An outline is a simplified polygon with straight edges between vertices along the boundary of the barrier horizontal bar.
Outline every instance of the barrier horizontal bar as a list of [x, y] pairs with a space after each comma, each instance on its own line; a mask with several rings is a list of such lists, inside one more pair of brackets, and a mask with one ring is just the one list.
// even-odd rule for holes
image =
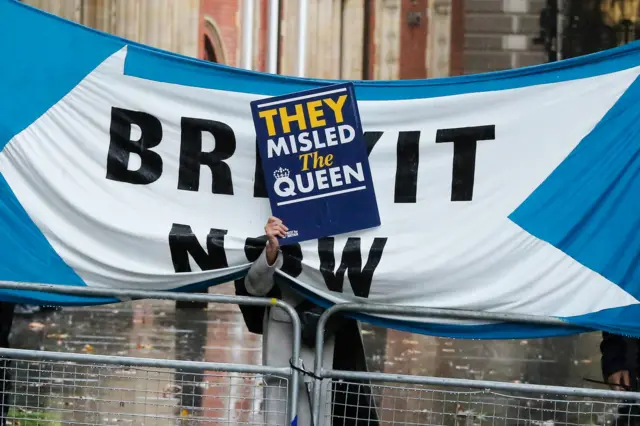
[[262, 297], [236, 296], [221, 295], [205, 293], [181, 293], [170, 291], [153, 291], [126, 289], [108, 289], [88, 287], [57, 285], [47, 284], [27, 283], [8, 281], [0, 281], [0, 289], [43, 292], [70, 295], [101, 297], [109, 297], [127, 300], [136, 299], [155, 299], [194, 302], [205, 302], [216, 303], [237, 304], [249, 306], [277, 306], [288, 311], [289, 307], [295, 314], [295, 309], [283, 302], [276, 299], [270, 299]]
[[513, 383], [478, 380], [433, 377], [371, 372], [358, 372], [321, 369], [321, 377], [326, 378], [345, 380], [367, 380], [373, 382], [406, 383], [420, 385], [433, 385], [449, 387], [459, 387], [488, 390], [495, 390], [528, 393], [561, 395], [632, 400], [640, 401], [640, 393], [584, 388]]
[[179, 369], [195, 369], [203, 371], [212, 371], [259, 374], [273, 375], [285, 377], [289, 377], [293, 374], [289, 367], [272, 367], [259, 365], [190, 361], [170, 360], [164, 359], [85, 354], [83, 354], [4, 348], [0, 348], [0, 357], [7, 359], [42, 361], [77, 362], [82, 363], [113, 365], [135, 367], [145, 367]]
[[435, 308], [391, 305], [370, 303], [343, 303], [336, 304], [327, 309], [323, 314], [326, 318], [339, 312], [355, 312], [396, 315], [419, 316], [432, 318], [436, 318], [489, 321], [500, 322], [510, 322], [556, 326], [569, 327], [578, 327], [558, 318], [553, 317], [511, 313], [505, 313], [478, 311]]

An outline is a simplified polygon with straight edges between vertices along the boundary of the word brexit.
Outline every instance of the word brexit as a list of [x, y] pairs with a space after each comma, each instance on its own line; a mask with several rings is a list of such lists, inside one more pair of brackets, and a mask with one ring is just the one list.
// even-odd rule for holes
[[[226, 122], [198, 117], [175, 117], [181, 124], [180, 141], [167, 139], [161, 120], [154, 115], [143, 111], [131, 110], [113, 106], [111, 110], [109, 147], [106, 162], [106, 179], [132, 185], [150, 185], [162, 178], [165, 168], [165, 162], [172, 159], [165, 158], [155, 149], [161, 144], [180, 143], [176, 189], [182, 191], [207, 191], [213, 194], [235, 195], [234, 181], [247, 173], [246, 168], [233, 169], [228, 162], [236, 155], [237, 144], [236, 131]], [[473, 198], [477, 143], [495, 139], [495, 125], [480, 126], [437, 129], [434, 136], [436, 143], [452, 143], [454, 147], [451, 174], [451, 201], [471, 201]], [[408, 129], [397, 132], [381, 131], [364, 131], [367, 155], [371, 154], [386, 133], [394, 133], [396, 148], [396, 164], [393, 203], [415, 203], [417, 199], [418, 177], [420, 166], [420, 141], [424, 130]], [[253, 197], [258, 198], [268, 197], [259, 151], [257, 149], [253, 171], [254, 179]], [[208, 189], [200, 188], [201, 169], [209, 169], [213, 178]], [[208, 133], [217, 141], [212, 151], [203, 151], [203, 137]], [[131, 157], [138, 157], [137, 165], [133, 167]], [[139, 136], [133, 136], [134, 127], [139, 132]], [[325, 160], [334, 160], [327, 155]]]

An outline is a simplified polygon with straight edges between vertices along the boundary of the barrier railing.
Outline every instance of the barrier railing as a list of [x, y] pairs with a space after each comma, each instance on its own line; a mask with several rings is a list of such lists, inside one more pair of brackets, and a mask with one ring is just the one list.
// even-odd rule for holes
[[[4, 416], [14, 424], [74, 424], [101, 425], [124, 419], [133, 424], [175, 424], [176, 418], [181, 418], [189, 424], [268, 424], [268, 417], [287, 418], [289, 424], [295, 421], [298, 407], [301, 325], [297, 312], [290, 305], [275, 299], [207, 294], [180, 293], [153, 291], [119, 290], [7, 282], [0, 282], [0, 289], [44, 292], [71, 295], [115, 298], [125, 301], [139, 299], [151, 299], [255, 306], [282, 309], [290, 317], [292, 326], [292, 358], [297, 369], [244, 364], [201, 362], [26, 350], [0, 348], [1, 366], [5, 377], [0, 377], [1, 394], [11, 394], [17, 404], [9, 404], [4, 396], [0, 402], [4, 405], [12, 405]], [[189, 402], [199, 397], [204, 386], [217, 397], [218, 406], [191, 410]], [[282, 397], [271, 399], [272, 407], [255, 408], [267, 391]], [[42, 400], [52, 398], [57, 406], [40, 407]], [[177, 407], [183, 407], [176, 413], [170, 411]], [[262, 378], [276, 378], [280, 380], [264, 380]]]
[[[4, 416], [14, 424], [74, 424], [99, 425], [117, 422], [151, 425], [185, 424], [269, 424], [269, 415], [295, 422], [301, 381], [300, 343], [301, 329], [300, 321], [294, 308], [278, 300], [235, 296], [89, 288], [0, 282], [0, 288], [96, 297], [116, 298], [121, 300], [154, 299], [272, 307], [282, 309], [291, 317], [294, 368], [244, 364], [216, 363], [11, 349], [0, 349], [0, 365], [6, 376], [0, 378], [3, 393], [12, 393], [15, 403]], [[566, 387], [391, 374], [387, 373], [345, 371], [323, 368], [324, 329], [330, 317], [340, 313], [352, 312], [387, 315], [418, 316], [440, 319], [519, 322], [565, 327], [570, 325], [559, 319], [534, 316], [380, 305], [348, 303], [336, 305], [325, 311], [318, 323], [312, 407], [313, 426], [332, 424], [441, 425], [523, 424], [537, 426], [604, 424], [640, 424], [640, 393]], [[217, 403], [212, 406], [195, 402], [206, 391]], [[361, 406], [363, 394], [375, 410]], [[264, 376], [279, 379], [274, 381], [263, 380]], [[272, 398], [263, 397], [268, 390]], [[351, 401], [349, 395], [359, 396]]]
[[541, 385], [392, 374], [387, 373], [343, 371], [323, 368], [323, 354], [325, 330], [329, 319], [336, 314], [349, 312], [412, 316], [419, 316], [423, 318], [515, 322], [567, 327], [571, 325], [557, 318], [522, 315], [368, 304], [347, 303], [333, 306], [325, 311], [318, 321], [315, 350], [313, 401], [313, 420], [315, 426], [330, 424], [329, 419], [343, 421], [349, 424], [369, 424], [372, 411], [356, 407], [337, 406], [331, 403], [331, 393], [345, 393], [340, 400], [348, 404], [348, 395], [357, 395], [356, 403], [361, 405], [364, 394], [375, 407], [379, 424], [474, 424], [488, 422], [492, 424], [530, 424], [538, 426], [601, 424], [640, 424], [640, 393]]

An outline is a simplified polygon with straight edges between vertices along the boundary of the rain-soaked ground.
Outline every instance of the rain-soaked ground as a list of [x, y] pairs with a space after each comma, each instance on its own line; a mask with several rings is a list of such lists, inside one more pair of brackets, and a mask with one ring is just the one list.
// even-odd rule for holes
[[[175, 303], [162, 301], [138, 301], [113, 305], [64, 309], [60, 311], [27, 316], [17, 316], [11, 335], [14, 348], [109, 355], [232, 363], [260, 364], [261, 358], [261, 337], [248, 333], [237, 306], [211, 304], [208, 309], [175, 309]], [[258, 418], [261, 407], [253, 383], [244, 382], [243, 389], [233, 398], [229, 376], [219, 378], [226, 386], [216, 386], [216, 378], [165, 370], [157, 373], [142, 370], [105, 368], [95, 372], [62, 364], [45, 366], [20, 367], [17, 371], [19, 391], [15, 403], [27, 409], [13, 409], [12, 415], [17, 417], [41, 410], [46, 425], [68, 420], [86, 424], [114, 424], [123, 421], [117, 413], [126, 412], [142, 416], [128, 418], [126, 424], [174, 424], [173, 416], [203, 416], [203, 410], [222, 420], [201, 424], [236, 424]], [[370, 370], [404, 374], [571, 386], [595, 386], [584, 382], [584, 378], [600, 379], [599, 364], [599, 334], [590, 334], [534, 340], [476, 341], [428, 337], [363, 325], [363, 334]], [[405, 392], [401, 408], [392, 407], [382, 416], [391, 424], [457, 424], [433, 416], [448, 411], [465, 412], [468, 397], [440, 394], [418, 394], [414, 397]], [[412, 407], [422, 420], [401, 421], [394, 416]], [[230, 406], [246, 414], [245, 418], [232, 420], [228, 411]], [[519, 411], [515, 414], [504, 413], [499, 416], [510, 419], [517, 423], [525, 414]], [[166, 417], [166, 422], [148, 419], [150, 407], [153, 416]], [[231, 405], [232, 398], [245, 401], [240, 407]], [[205, 389], [224, 388], [224, 396]], [[475, 409], [475, 415], [493, 405], [485, 401], [487, 407]], [[379, 388], [376, 393], [389, 395], [389, 389]], [[424, 409], [421, 404], [429, 397], [432, 403]], [[47, 406], [58, 413], [50, 419]], [[217, 400], [225, 400], [224, 407], [215, 405]], [[89, 401], [101, 401], [100, 409]], [[603, 423], [594, 417], [589, 424]], [[72, 397], [67, 389], [71, 384], [74, 388]], [[149, 398], [152, 393], [158, 402], [154, 404]], [[482, 424], [477, 418], [467, 424]], [[185, 401], [185, 392], [192, 398]], [[447, 409], [446, 403], [456, 403]], [[191, 386], [189, 393], [182, 389]], [[223, 290], [230, 295], [230, 287]]]

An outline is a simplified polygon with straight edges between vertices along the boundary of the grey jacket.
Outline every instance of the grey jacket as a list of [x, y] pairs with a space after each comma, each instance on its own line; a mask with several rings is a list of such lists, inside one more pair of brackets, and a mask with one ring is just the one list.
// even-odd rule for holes
[[[292, 328], [289, 316], [280, 309], [268, 309], [265, 313], [263, 330], [263, 364], [277, 367], [288, 366], [292, 348]], [[274, 276], [275, 271], [281, 267], [283, 262], [283, 256], [280, 252], [275, 263], [269, 266], [266, 260], [266, 253], [264, 250], [259, 258], [254, 262], [245, 279], [245, 285], [248, 293], [254, 296], [266, 296], [275, 285]], [[280, 282], [279, 287], [282, 300], [295, 308], [303, 299], [286, 284]], [[332, 364], [334, 348], [334, 341], [331, 337], [325, 342], [324, 353], [324, 368], [331, 368]], [[314, 354], [311, 348], [301, 347], [301, 356], [306, 370], [313, 370]]]
[[[335, 392], [332, 396], [328, 388], [323, 389], [322, 407], [333, 406], [333, 422], [330, 421], [331, 413], [324, 413], [320, 426], [335, 424], [344, 425], [365, 425], [374, 426], [378, 424], [375, 406], [371, 397], [371, 390], [369, 384], [363, 382], [358, 386], [335, 383], [331, 384]], [[328, 338], [325, 342], [322, 367], [353, 371], [366, 371], [366, 363], [361, 336], [357, 322], [353, 320], [344, 320], [335, 336]], [[260, 297], [267, 296], [277, 284], [281, 299], [295, 308], [303, 299], [283, 280], [274, 280], [275, 271], [283, 266], [283, 252], [279, 253], [275, 263], [269, 266], [266, 260], [266, 254], [264, 250], [252, 265], [244, 280], [236, 282], [236, 292], [243, 295], [245, 290], [250, 295]], [[263, 364], [271, 366], [289, 366], [292, 347], [292, 327], [288, 315], [279, 309], [266, 309], [263, 318]], [[263, 410], [265, 414], [265, 423], [271, 425], [286, 424], [286, 388], [281, 379], [268, 376], [265, 380], [265, 398]], [[310, 405], [306, 385], [312, 381], [307, 375], [299, 390], [298, 425], [311, 425]], [[301, 356], [305, 370], [313, 370], [314, 360], [314, 349], [301, 346]]]

